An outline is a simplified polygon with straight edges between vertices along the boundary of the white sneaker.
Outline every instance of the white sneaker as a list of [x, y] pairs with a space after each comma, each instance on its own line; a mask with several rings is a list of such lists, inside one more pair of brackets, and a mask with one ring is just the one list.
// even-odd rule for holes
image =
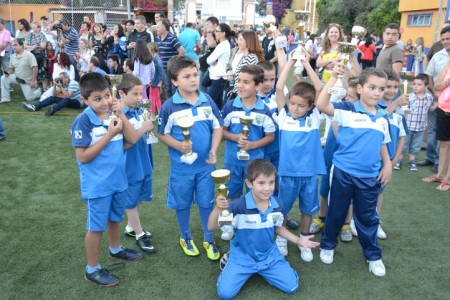
[[377, 235], [379, 239], [383, 240], [387, 239], [387, 235], [386, 234], [382, 228], [380, 224], [377, 231]]
[[357, 237], [358, 235], [355, 225], [353, 218], [352, 218], [349, 225], [350, 225], [350, 228], [353, 236]]
[[384, 265], [381, 259], [374, 261], [368, 261], [369, 265], [369, 272], [373, 273], [376, 276], [382, 277], [386, 275], [386, 270]]
[[287, 256], [288, 254], [287, 241], [288, 240], [279, 236], [277, 236], [276, 239], [276, 244], [278, 249], [283, 256]]
[[309, 262], [313, 261], [313, 254], [311, 248], [299, 247], [301, 253], [301, 257], [304, 262]]
[[320, 254], [320, 258], [323, 263], [328, 264], [332, 264], [334, 259], [334, 250], [329, 250], [321, 249]]

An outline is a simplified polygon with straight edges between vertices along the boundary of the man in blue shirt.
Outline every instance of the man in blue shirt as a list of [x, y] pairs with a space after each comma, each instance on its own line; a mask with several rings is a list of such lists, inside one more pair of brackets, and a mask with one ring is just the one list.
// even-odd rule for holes
[[187, 23], [186, 27], [178, 37], [178, 39], [180, 43], [185, 50], [185, 55], [190, 58], [194, 60], [197, 64], [198, 66], [199, 62], [199, 57], [196, 53], [197, 49], [201, 50], [201, 38], [199, 32], [195, 29], [195, 25], [192, 23]]

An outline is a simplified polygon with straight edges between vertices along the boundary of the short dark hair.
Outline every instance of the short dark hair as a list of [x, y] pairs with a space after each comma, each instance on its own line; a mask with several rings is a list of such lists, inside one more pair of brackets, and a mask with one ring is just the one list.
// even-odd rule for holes
[[423, 81], [425, 85], [429, 85], [429, 78], [427, 74], [421, 73], [417, 75], [416, 75], [414, 79], [417, 80], [421, 80]]
[[121, 82], [117, 88], [118, 90], [122, 90], [125, 94], [129, 94], [128, 93], [133, 87], [138, 85], [142, 85], [142, 82], [140, 78], [132, 74], [123, 74], [123, 76]]
[[248, 74], [253, 75], [253, 79], [256, 85], [257, 85], [264, 82], [264, 70], [260, 67], [257, 65], [246, 65], [241, 68], [240, 73], [244, 73]]
[[109, 85], [104, 76], [98, 73], [94, 72], [90, 73], [87, 73], [83, 75], [80, 79], [79, 85], [80, 89], [81, 96], [85, 99], [88, 99], [92, 92], [99, 91], [103, 91], [107, 89], [109, 89]]
[[89, 61], [91, 63], [95, 66], [98, 67], [100, 66], [100, 62], [98, 58], [94, 56], [92, 56]]
[[393, 71], [385, 71], [385, 72], [387, 76], [387, 80], [391, 81], [395, 81], [399, 82], [400, 80], [399, 76]]
[[311, 106], [314, 104], [316, 96], [316, 91], [314, 87], [311, 83], [300, 81], [301, 82], [296, 82], [291, 88], [289, 94], [289, 98], [293, 96], [297, 96], [301, 97], [307, 101], [309, 106]]
[[192, 28], [193, 27], [193, 23], [192, 22], [188, 22], [186, 25], [186, 28]]
[[371, 67], [369, 68], [367, 68], [362, 71], [359, 77], [359, 81], [358, 83], [362, 86], [367, 82], [370, 76], [375, 76], [381, 78], [383, 78], [387, 80], [387, 76], [385, 72], [382, 70]]
[[166, 17], [164, 12], [155, 12], [155, 16], [156, 14], [160, 14], [158, 15], [162, 18], [165, 18]]
[[351, 79], [353, 80], [349, 80], [348, 83], [348, 88], [352, 88], [356, 90], [358, 84], [359, 84], [357, 79]]
[[440, 32], [440, 35], [442, 35], [448, 32], [450, 32], [450, 26], [445, 26], [447, 27], [442, 28]]
[[119, 63], [119, 57], [116, 55], [112, 55], [107, 59], [110, 59], [114, 61], [115, 62]]
[[170, 31], [170, 20], [166, 18], [163, 18], [161, 21], [163, 25], [166, 29], [168, 31]]
[[265, 71], [271, 71], [276, 70], [276, 68], [274, 64], [269, 60], [264, 60], [266, 61], [260, 61], [257, 65], [263, 69]]
[[217, 17], [212, 16], [206, 19], [206, 22], [210, 21], [208, 22], [210, 22], [214, 24], [214, 25], [218, 25], [219, 23], [219, 21]]
[[124, 60], [124, 64], [132, 71], [134, 71], [134, 63], [130, 58], [129, 60], [128, 58]]
[[259, 175], [272, 176], [276, 177], [277, 172], [273, 164], [267, 160], [263, 159], [255, 159], [248, 164], [247, 169], [247, 179], [251, 182], [253, 182]]
[[63, 17], [60, 21], [60, 23], [65, 25], [70, 26], [71, 25], [69, 21], [70, 20], [68, 20], [64, 18]]
[[132, 19], [128, 20], [127, 20], [125, 24], [130, 24], [134, 26], [135, 24], [134, 20], [130, 20]]
[[227, 38], [231, 36], [231, 29], [229, 25], [225, 23], [220, 23], [218, 26], [222, 32], [223, 31], [225, 33], [225, 37]]
[[167, 67], [167, 71], [170, 79], [173, 80], [177, 80], [177, 78], [181, 70], [188, 68], [194, 67], [197, 68], [195, 61], [188, 57], [184, 56], [177, 56], [179, 55], [172, 57], [168, 62]]
[[141, 15], [136, 16], [134, 19], [137, 20], [141, 21], [140, 22], [145, 24], [146, 23], [146, 19], [145, 16]]
[[399, 31], [400, 30], [400, 26], [396, 23], [389, 23], [385, 26], [384, 31], [386, 31], [388, 29], [394, 29]]

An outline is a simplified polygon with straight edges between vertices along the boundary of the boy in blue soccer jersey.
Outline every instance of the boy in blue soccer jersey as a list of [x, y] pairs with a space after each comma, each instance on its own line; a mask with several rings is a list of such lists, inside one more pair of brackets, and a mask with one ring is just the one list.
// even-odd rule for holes
[[[283, 90], [291, 69], [296, 61], [290, 53], [288, 62], [279, 76], [276, 90], [278, 115], [274, 118], [279, 127], [280, 135], [280, 151], [279, 180], [279, 196], [285, 206], [285, 214], [289, 213], [297, 197], [299, 198], [299, 207], [301, 212], [300, 227], [300, 237], [308, 236], [313, 214], [319, 210], [318, 197], [318, 175], [326, 173], [320, 138], [320, 124], [323, 118], [320, 112], [314, 105], [316, 95], [322, 88], [320, 81], [309, 63], [309, 55], [301, 62], [308, 73], [313, 83], [297, 82], [291, 87], [287, 103], [283, 94]], [[304, 247], [300, 247], [302, 261], [310, 262], [314, 259], [311, 249]], [[286, 241], [277, 236], [277, 244], [281, 253], [287, 255]], [[279, 61], [285, 60], [284, 55], [279, 55]]]
[[[163, 104], [160, 113], [158, 134], [160, 141], [167, 145], [171, 161], [171, 165], [167, 197], [167, 207], [175, 210], [180, 231], [180, 245], [187, 256], [198, 256], [199, 252], [193, 240], [189, 225], [191, 204], [196, 203], [199, 207], [199, 213], [203, 228], [203, 246], [207, 253], [207, 257], [212, 260], [220, 259], [220, 254], [213, 240], [213, 232], [207, 229], [208, 219], [214, 205], [214, 183], [210, 174], [215, 168], [216, 160], [216, 153], [222, 138], [222, 129], [223, 121], [219, 111], [213, 100], [207, 95], [198, 90], [199, 83], [198, 72], [196, 64], [193, 60], [183, 56], [175, 56], [168, 62], [168, 72], [173, 84], [179, 90]], [[186, 142], [178, 122], [184, 119], [190, 119], [195, 121], [193, 126], [190, 130], [190, 142]], [[197, 159], [189, 164], [181, 161], [182, 155], [192, 153], [197, 153]]]
[[345, 220], [350, 202], [353, 201], [353, 215], [360, 243], [363, 249], [364, 256], [369, 263], [369, 271], [378, 276], [384, 276], [386, 272], [385, 267], [381, 259], [381, 250], [378, 245], [377, 232], [379, 221], [376, 209], [378, 195], [381, 185], [389, 183], [393, 171], [386, 144], [390, 141], [388, 123], [385, 117], [387, 112], [378, 107], [378, 103], [382, 100], [387, 81], [387, 77], [384, 72], [373, 68], [366, 69], [361, 73], [357, 90], [360, 95], [360, 101], [353, 103], [344, 102], [340, 103], [330, 103], [330, 96], [327, 90], [336, 83], [337, 74], [343, 74], [345, 70], [342, 63], [338, 63], [333, 70], [333, 75], [321, 93], [316, 103], [317, 108], [331, 117], [339, 124], [337, 138], [339, 146], [333, 157], [333, 166], [331, 172], [331, 181], [329, 203], [326, 219], [325, 227], [322, 233], [320, 259], [326, 264], [332, 264], [334, 257], [334, 250], [338, 243], [337, 238]]
[[[75, 119], [71, 129], [72, 135], [72, 144], [75, 149], [77, 161], [80, 171], [80, 180], [82, 197], [86, 205], [87, 218], [86, 227], [87, 231], [85, 242], [87, 257], [87, 265], [85, 271], [85, 279], [89, 282], [104, 286], [111, 286], [119, 284], [119, 279], [100, 266], [99, 261], [99, 255], [103, 230], [107, 230], [109, 243], [109, 257], [132, 261], [142, 259], [142, 254], [134, 250], [123, 248], [120, 243], [120, 237], [119, 224], [122, 220], [124, 212], [125, 191], [127, 187], [127, 181], [125, 167], [124, 136], [127, 142], [133, 144], [137, 141], [134, 129], [123, 114], [121, 108], [120, 101], [112, 101], [109, 86], [103, 76], [97, 73], [91, 73], [83, 76], [80, 81], [80, 91], [82, 99], [89, 107]], [[108, 113], [112, 110], [116, 112], [117, 118], [110, 118]]]
[[[224, 118], [223, 136], [226, 141], [224, 168], [231, 170], [231, 177], [227, 185], [229, 189], [229, 199], [235, 199], [242, 196], [244, 180], [246, 177], [246, 168], [249, 161], [264, 157], [264, 147], [273, 142], [275, 129], [270, 110], [261, 99], [256, 96], [257, 89], [263, 84], [264, 76], [264, 72], [261, 67], [254, 65], [247, 65], [242, 68], [238, 80], [238, 96], [233, 100], [227, 102], [223, 108], [222, 115]], [[243, 125], [239, 122], [242, 116], [252, 117], [252, 122], [249, 128], [248, 136], [242, 134]], [[249, 156], [248, 160], [238, 158], [237, 154], [240, 149], [248, 152]]]
[[276, 171], [271, 163], [263, 159], [256, 159], [249, 163], [247, 169], [247, 177], [245, 181], [250, 190], [246, 195], [228, 204], [226, 197], [217, 196], [217, 204], [209, 217], [208, 228], [212, 230], [218, 230], [218, 218], [222, 210], [226, 209], [233, 214], [232, 224], [235, 230], [235, 236], [231, 243], [231, 248], [228, 262], [218, 278], [217, 285], [217, 292], [220, 299], [231, 299], [236, 296], [247, 280], [254, 274], [259, 274], [270, 284], [288, 294], [294, 294], [298, 290], [299, 280], [297, 273], [279, 251], [274, 241], [275, 233], [302, 247], [312, 248], [318, 246], [317, 242], [309, 241], [314, 236], [299, 237], [291, 233], [283, 225], [284, 217], [282, 201], [272, 196], [275, 187]]
[[139, 136], [139, 140], [133, 145], [128, 143], [124, 145], [127, 151], [126, 160], [126, 171], [128, 182], [128, 187], [125, 193], [126, 201], [125, 207], [128, 219], [128, 223], [125, 229], [125, 235], [129, 237], [134, 237], [138, 246], [144, 252], [153, 254], [156, 250], [151, 242], [151, 233], [142, 229], [139, 214], [140, 207], [142, 202], [147, 202], [152, 200], [152, 178], [153, 168], [151, 160], [150, 146], [146, 142], [146, 133], [153, 129], [153, 123], [149, 120], [145, 121], [143, 117], [143, 110], [137, 106], [141, 100], [142, 88], [142, 81], [137, 77], [131, 74], [124, 74], [121, 82], [118, 87], [119, 94], [123, 107], [123, 112]]

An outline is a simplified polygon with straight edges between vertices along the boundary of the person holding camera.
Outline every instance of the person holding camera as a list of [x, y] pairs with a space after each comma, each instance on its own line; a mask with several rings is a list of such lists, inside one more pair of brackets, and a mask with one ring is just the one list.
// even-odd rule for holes
[[[61, 72], [58, 78], [55, 79], [55, 84], [52, 88], [52, 96], [45, 99], [34, 105], [23, 102], [22, 106], [25, 110], [33, 112], [38, 111], [45, 107], [49, 106], [45, 114], [46, 116], [50, 116], [57, 112], [65, 107], [75, 108], [77, 109], [82, 108], [84, 104], [80, 97], [80, 91], [78, 82], [74, 80], [70, 80], [69, 76], [67, 72]], [[57, 105], [50, 106], [55, 103]]]
[[62, 50], [69, 55], [70, 61], [73, 66], [74, 66], [75, 70], [75, 79], [79, 81], [79, 75], [76, 68], [77, 63], [75, 59], [74, 54], [80, 52], [79, 41], [79, 36], [77, 31], [74, 27], [70, 26], [69, 20], [62, 19], [54, 25], [54, 29], [57, 30], [58, 39], [58, 44], [61, 49]]

